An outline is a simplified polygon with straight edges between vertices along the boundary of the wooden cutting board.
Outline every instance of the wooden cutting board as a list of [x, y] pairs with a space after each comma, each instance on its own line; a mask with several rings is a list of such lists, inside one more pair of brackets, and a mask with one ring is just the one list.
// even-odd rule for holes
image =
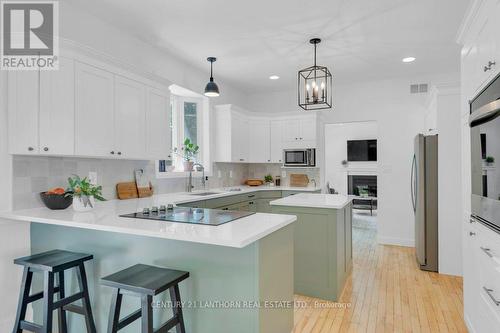
[[130, 199], [137, 198], [139, 197], [137, 189], [136, 182], [121, 182], [123, 183], [119, 183], [116, 185], [117, 195], [120, 200]]
[[307, 175], [305, 174], [290, 174], [290, 186], [293, 187], [307, 187], [309, 183], [309, 179]]

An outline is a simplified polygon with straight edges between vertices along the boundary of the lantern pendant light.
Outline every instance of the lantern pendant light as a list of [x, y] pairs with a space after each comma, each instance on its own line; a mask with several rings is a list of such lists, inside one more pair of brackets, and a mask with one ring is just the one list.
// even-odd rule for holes
[[214, 81], [213, 76], [213, 64], [216, 60], [216, 58], [214, 57], [208, 57], [207, 60], [210, 64], [210, 70], [211, 68], [210, 77], [210, 81], [206, 84], [204, 95], [208, 97], [217, 97], [220, 95], [218, 86], [217, 85]]
[[332, 109], [332, 75], [327, 67], [317, 65], [316, 58], [317, 45], [322, 41], [318, 38], [313, 38], [309, 42], [314, 45], [314, 65], [299, 71], [298, 74], [298, 105], [305, 110], [309, 110]]

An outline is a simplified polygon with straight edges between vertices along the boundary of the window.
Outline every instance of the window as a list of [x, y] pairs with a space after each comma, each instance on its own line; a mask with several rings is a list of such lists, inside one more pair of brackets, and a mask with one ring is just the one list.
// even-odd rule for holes
[[210, 172], [209, 147], [209, 131], [208, 102], [204, 96], [194, 97], [198, 94], [191, 93], [187, 96], [176, 95], [173, 91], [171, 97], [169, 124], [171, 131], [172, 150], [177, 149], [177, 153], [173, 152], [171, 161], [159, 161], [157, 165], [157, 178], [182, 177], [187, 175], [184, 169], [184, 160], [181, 151], [181, 149], [186, 138], [200, 147], [199, 152], [194, 161], [200, 163], [205, 166], [205, 173]]

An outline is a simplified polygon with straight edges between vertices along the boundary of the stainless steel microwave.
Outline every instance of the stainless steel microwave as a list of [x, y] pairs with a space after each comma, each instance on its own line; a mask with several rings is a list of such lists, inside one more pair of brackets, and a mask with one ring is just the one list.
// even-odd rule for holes
[[471, 210], [472, 218], [499, 232], [500, 232], [500, 76], [498, 76], [475, 98], [470, 103], [470, 116], [469, 121], [471, 129], [471, 190], [472, 194], [471, 201]]
[[312, 148], [306, 149], [284, 149], [284, 165], [292, 167], [312, 167], [316, 166], [316, 149]]

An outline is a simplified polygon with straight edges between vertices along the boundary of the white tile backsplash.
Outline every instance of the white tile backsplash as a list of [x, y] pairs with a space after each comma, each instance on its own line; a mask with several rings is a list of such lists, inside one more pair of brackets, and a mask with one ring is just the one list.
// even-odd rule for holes
[[[134, 170], [138, 168], [145, 169], [152, 183], [156, 193], [184, 192], [186, 188], [187, 178], [155, 179], [155, 163], [151, 161], [138, 161], [65, 157], [25, 156], [13, 156], [13, 209], [23, 209], [43, 206], [38, 193], [54, 187], [67, 187], [67, 178], [75, 174], [83, 177], [88, 176], [89, 171], [97, 172], [98, 184], [103, 185], [103, 196], [107, 199], [116, 199], [116, 182], [134, 181]], [[241, 185], [248, 177], [249, 166], [245, 164], [221, 163], [213, 163], [213, 176], [209, 177], [208, 188], [217, 188]], [[194, 183], [196, 188], [201, 189], [201, 178], [195, 178]], [[220, 170], [221, 178], [217, 177]], [[229, 177], [231, 170], [233, 177]]]

